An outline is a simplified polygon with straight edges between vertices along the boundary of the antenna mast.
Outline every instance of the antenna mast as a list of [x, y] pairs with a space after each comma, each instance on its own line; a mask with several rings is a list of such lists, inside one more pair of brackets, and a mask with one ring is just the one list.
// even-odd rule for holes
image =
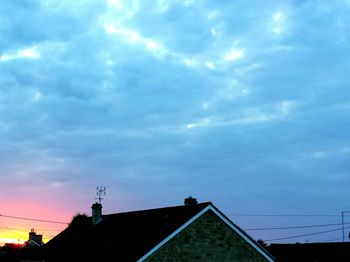
[[99, 196], [95, 199], [97, 199], [99, 204], [101, 204], [101, 201], [104, 199], [101, 197], [106, 195], [106, 187], [99, 186], [101, 187], [96, 187], [96, 195]]

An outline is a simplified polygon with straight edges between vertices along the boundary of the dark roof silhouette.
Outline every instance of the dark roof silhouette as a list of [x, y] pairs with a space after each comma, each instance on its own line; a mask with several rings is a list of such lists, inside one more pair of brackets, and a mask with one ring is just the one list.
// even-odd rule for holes
[[117, 258], [121, 261], [135, 261], [198, 213], [210, 204], [209, 202], [194, 205], [170, 207], [104, 215], [103, 220], [94, 227], [91, 223], [91, 218], [82, 219], [74, 224], [73, 223], [66, 229], [46, 244], [46, 251], [49, 261], [58, 261], [63, 258], [62, 255], [72, 257], [68, 253], [75, 254], [79, 254], [77, 258], [84, 259], [84, 255], [91, 260], [97, 253], [102, 255], [95, 258], [99, 261], [106, 261], [112, 258]]
[[350, 261], [350, 242], [330, 242], [328, 243], [307, 243], [299, 244], [301, 243], [289, 244], [270, 244], [267, 249], [276, 259], [276, 261], [283, 261], [287, 262], [298, 261], [315, 261], [319, 262], [338, 261]]
[[190, 219], [210, 204], [209, 202], [196, 205], [171, 207], [122, 213], [107, 215], [103, 217], [103, 221], [96, 225], [98, 229], [103, 235], [108, 243], [113, 243], [113, 246], [110, 246], [111, 249], [118, 249], [116, 256], [126, 260], [130, 258], [130, 261], [135, 261], [180, 227]]
[[[76, 260], [82, 261], [87, 259], [87, 261], [109, 261], [113, 259], [115, 261], [136, 261], [158, 245], [172, 234], [178, 230], [196, 216], [210, 208], [214, 210], [227, 219], [222, 213], [209, 202], [195, 204], [161, 208], [129, 212], [106, 215], [104, 215], [102, 221], [95, 225], [91, 224], [91, 218], [87, 217], [83, 217], [78, 222], [72, 223], [69, 227], [47, 243], [45, 247], [47, 256], [47, 261], [71, 261]], [[269, 257], [262, 248], [241, 229], [234, 225], [240, 233], [258, 249], [264, 251], [259, 251]]]
[[75, 218], [70, 225], [63, 231], [44, 245], [44, 253], [45, 261], [109, 261], [111, 254], [106, 245], [104, 245], [103, 241], [95, 227], [91, 222], [91, 218], [84, 216], [80, 216]]

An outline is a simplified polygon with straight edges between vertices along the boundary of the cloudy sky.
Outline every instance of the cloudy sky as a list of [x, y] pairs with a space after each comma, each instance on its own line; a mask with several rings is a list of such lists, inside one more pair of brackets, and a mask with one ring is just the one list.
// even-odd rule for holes
[[[105, 213], [182, 204], [183, 198], [190, 195], [197, 197], [199, 201], [211, 201], [243, 228], [333, 223], [340, 223], [340, 211], [349, 210], [350, 158], [350, 1], [269, 1], [154, 0], [150, 1], [94, 0], [2, 0], [0, 8], [0, 214], [68, 222], [76, 212], [89, 212], [94, 199], [96, 186], [107, 186], [107, 195], [103, 203]], [[9, 229], [32, 228], [33, 222], [0, 218], [2, 237]], [[258, 231], [250, 233], [257, 238], [269, 239], [296, 235], [301, 232]], [[300, 217], [243, 217], [238, 214], [321, 214], [330, 216]], [[319, 240], [341, 237], [341, 231], [317, 236]], [[315, 241], [315, 237], [290, 239], [293, 241]], [[330, 228], [315, 228], [305, 233], [322, 231]]]

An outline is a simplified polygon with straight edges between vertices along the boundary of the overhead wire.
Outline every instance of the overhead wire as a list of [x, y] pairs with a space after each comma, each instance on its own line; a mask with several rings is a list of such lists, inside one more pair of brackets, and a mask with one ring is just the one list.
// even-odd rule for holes
[[[327, 233], [332, 232], [338, 231], [342, 230], [344, 228], [337, 228], [339, 229], [335, 229], [323, 231], [311, 233], [298, 235], [291, 236], [278, 238], [270, 239], [264, 240], [268, 242], [272, 241], [276, 241], [289, 239], [302, 237], [315, 235]], [[346, 229], [350, 228], [350, 227], [345, 227], [344, 229]]]
[[[229, 214], [229, 216], [234, 217], [290, 217], [307, 217], [311, 218], [316, 217], [337, 217], [337, 218], [341, 215], [331, 214]], [[338, 226], [343, 225], [350, 224], [350, 223], [334, 223], [330, 224], [322, 224], [293, 226], [277, 227], [272, 227], [252, 228], [248, 228], [243, 230], [249, 231], [253, 231], [274, 230], [283, 230], [312, 228], [327, 227]], [[290, 236], [278, 238], [268, 239], [264, 241], [274, 241], [283, 240], [302, 237], [315, 235], [322, 234], [330, 232], [338, 231], [342, 230], [343, 228], [336, 228], [338, 229], [334, 229], [328, 230], [312, 233]], [[346, 227], [345, 229], [349, 228], [350, 227]]]
[[55, 235], [47, 235], [43, 236], [43, 239], [49, 239], [55, 237]]
[[0, 228], [3, 228], [12, 232], [13, 234], [14, 232], [14, 231], [22, 233], [27, 231], [23, 229], [18, 229], [10, 227], [5, 226], [3, 223], [1, 223]]
[[[1, 223], [0, 228], [3, 228], [8, 231], [12, 232], [12, 233], [17, 235], [20, 234], [26, 234], [30, 231], [26, 228], [27, 229], [22, 228], [18, 228], [10, 227], [5, 226], [4, 223]], [[48, 234], [50, 234], [57, 232], [58, 233], [62, 231], [58, 229], [52, 230], [54, 229], [36, 229], [36, 232], [40, 232], [42, 235], [49, 236], [49, 238], [52, 238], [54, 236]], [[19, 233], [14, 233], [17, 232]]]
[[[343, 224], [341, 223], [335, 223], [331, 224], [327, 224], [309, 225], [294, 226], [278, 227], [273, 227], [255, 228], [247, 228], [243, 230], [250, 231], [254, 231], [271, 230], [281, 230], [294, 229], [311, 228], [319, 227], [323, 227], [338, 226]], [[344, 223], [344, 225], [346, 224], [350, 224], [350, 223]]]
[[[335, 216], [339, 217], [339, 215], [327, 214], [232, 214], [229, 216], [241, 216], [264, 217], [335, 217]], [[331, 224], [305, 225], [296, 226], [276, 227], [251, 228], [249, 228], [243, 230], [251, 231], [274, 230], [300, 229], [306, 228], [328, 227], [333, 226], [342, 225], [342, 223], [335, 223]], [[57, 221], [32, 218], [16, 216], [0, 214], [0, 217], [32, 221], [48, 223], [62, 224], [66, 225], [70, 224], [67, 222]], [[342, 230], [344, 228], [335, 229], [318, 232], [298, 235], [291, 236], [271, 239], [265, 240], [266, 241], [275, 241], [289, 239], [315, 235], [331, 232]], [[12, 229], [8, 227], [1, 223], [3, 225], [2, 227], [8, 230], [17, 235], [13, 230], [20, 232], [20, 230]], [[48, 230], [41, 230], [44, 231], [50, 231]], [[346, 227], [346, 229], [350, 228], [350, 227]], [[346, 224], [350, 224], [350, 223], [343, 223]], [[56, 230], [51, 230], [54, 231]]]
[[[45, 232], [50, 232], [61, 231], [61, 229], [44, 229], [36, 227], [35, 228], [36, 231]], [[26, 228], [20, 228], [10, 227], [6, 227], [6, 228], [17, 231], [27, 231], [30, 229]], [[1, 226], [0, 224], [0, 228], [4, 227], [6, 226]]]
[[63, 224], [67, 225], [70, 223], [66, 222], [58, 221], [46, 220], [31, 218], [15, 216], [0, 214], [0, 217], [3, 217], [16, 219], [25, 220], [41, 222], [50, 223]]
[[[15, 235], [17, 239], [20, 239], [19, 235], [20, 237], [19, 233], [16, 233], [21, 231], [17, 230], [13, 230], [6, 226], [0, 218], [0, 223], [2, 226], [4, 228], [8, 231]], [[15, 232], [16, 231], [18, 232]]]
[[229, 216], [238, 217], [236, 216], [247, 217], [338, 217], [341, 215], [331, 214], [228, 214]]
[[[0, 219], [1, 217], [13, 219], [18, 219], [23, 220], [40, 222], [47, 223], [62, 224], [67, 225], [69, 224], [65, 222], [48, 220], [39, 219], [24, 217], [8, 215], [0, 214]], [[19, 235], [25, 233], [25, 230], [20, 230], [13, 228], [8, 227], [0, 220], [1, 228], [3, 228], [16, 236], [16, 238], [20, 239]], [[48, 238], [52, 238], [51, 234]], [[43, 231], [50, 231], [48, 230], [40, 230]], [[56, 230], [49, 230], [52, 231], [56, 231]], [[45, 236], [44, 238], [46, 238]]]

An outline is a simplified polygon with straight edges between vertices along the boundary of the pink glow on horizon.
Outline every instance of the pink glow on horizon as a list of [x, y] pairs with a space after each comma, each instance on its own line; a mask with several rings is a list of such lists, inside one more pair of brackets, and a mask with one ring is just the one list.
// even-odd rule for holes
[[[67, 224], [62, 224], [42, 222], [4, 217], [6, 216], [10, 216], [44, 220], [69, 223], [74, 215], [77, 213], [86, 213], [91, 216], [91, 206], [95, 200], [88, 202], [85, 197], [80, 198], [76, 198], [72, 201], [62, 198], [54, 198], [47, 193], [43, 192], [39, 198], [37, 194], [26, 194], [27, 198], [22, 195], [17, 198], [8, 199], [0, 203], [0, 234], [0, 247], [6, 242], [16, 243], [28, 240], [28, 234], [33, 227], [37, 234], [42, 234], [44, 242], [48, 241], [67, 227]], [[131, 211], [136, 208], [129, 208], [136, 205], [135, 203], [125, 197], [121, 197], [122, 201], [120, 199], [106, 198], [103, 202], [103, 213], [106, 214]], [[142, 206], [138, 209], [143, 209]]]
[[6, 242], [18, 243], [18, 239], [20, 243], [28, 239], [28, 234], [32, 227], [37, 233], [43, 235], [44, 242], [46, 242], [54, 236], [66, 228], [67, 224], [52, 223], [5, 217], [8, 216], [19, 217], [61, 222], [65, 222], [69, 223], [73, 215], [71, 211], [58, 207], [48, 201], [37, 202], [36, 201], [14, 199], [1, 203], [0, 215], [0, 245], [2, 245]]

